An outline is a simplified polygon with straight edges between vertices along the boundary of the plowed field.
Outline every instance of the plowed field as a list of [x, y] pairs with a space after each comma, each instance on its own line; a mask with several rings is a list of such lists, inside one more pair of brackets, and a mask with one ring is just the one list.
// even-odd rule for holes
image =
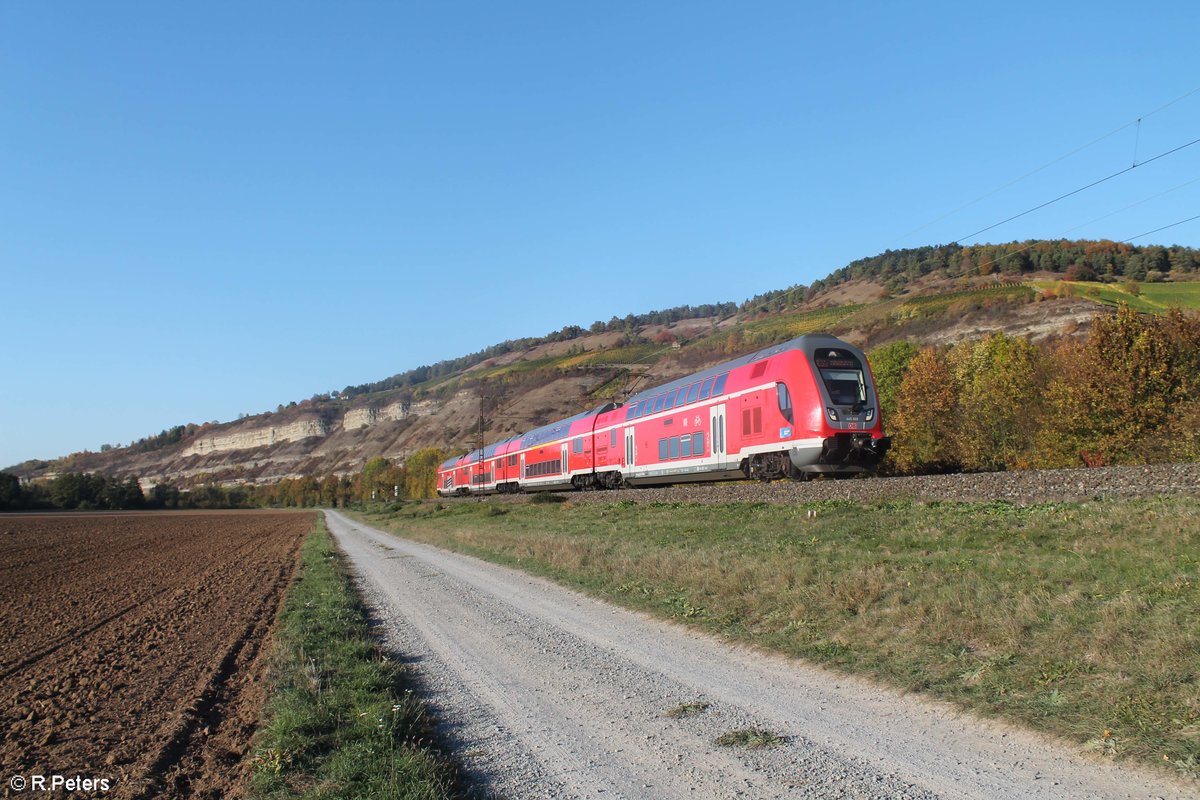
[[235, 794], [242, 775], [240, 766], [261, 707], [267, 638], [285, 590], [295, 572], [299, 543], [315, 522], [311, 514], [258, 512], [0, 516], [0, 779], [5, 793], [16, 797], [10, 778], [40, 775], [108, 779], [107, 797], [225, 797]]

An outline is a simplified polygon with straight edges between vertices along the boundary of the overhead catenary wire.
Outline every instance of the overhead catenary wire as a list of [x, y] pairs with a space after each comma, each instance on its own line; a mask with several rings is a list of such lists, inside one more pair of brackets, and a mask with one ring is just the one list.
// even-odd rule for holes
[[955, 243], [961, 243], [966, 240], [1010, 222], [1106, 182], [1140, 167], [1176, 153], [1194, 145], [1200, 143], [1200, 137], [1189, 142], [1154, 156], [1140, 163], [1136, 163], [1102, 178], [1007, 218], [966, 235], [952, 240]]
[[[1126, 123], [1058, 157], [1053, 159], [1018, 177], [952, 210], [945, 213], [933, 220], [909, 231], [892, 241], [893, 245], [912, 235], [928, 228], [1016, 184], [1089, 148], [1135, 125], [1138, 125], [1138, 136], [1140, 140], [1140, 123], [1145, 119], [1161, 112], [1200, 91], [1200, 85], [1132, 121]], [[1137, 166], [1136, 156], [1137, 148], [1135, 143], [1134, 166]]]
[[1063, 233], [1070, 233], [1129, 210], [1150, 201], [1164, 196], [1178, 190], [1194, 184], [1200, 181], [1200, 177], [1198, 177], [1130, 204], [1111, 212], [1102, 215], [1068, 229]]
[[1200, 215], [1196, 215], [1186, 219], [1167, 225], [1121, 240], [1121, 243], [1127, 243], [1143, 237], [1185, 224], [1192, 221], [1200, 220]]

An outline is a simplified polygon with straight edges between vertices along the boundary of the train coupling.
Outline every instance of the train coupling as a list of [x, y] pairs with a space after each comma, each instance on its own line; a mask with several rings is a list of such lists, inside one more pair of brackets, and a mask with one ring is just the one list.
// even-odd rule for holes
[[838, 433], [833, 436], [823, 439], [822, 450], [818, 463], [829, 465], [857, 467], [871, 469], [878, 465], [891, 446], [891, 437], [874, 438], [868, 433]]

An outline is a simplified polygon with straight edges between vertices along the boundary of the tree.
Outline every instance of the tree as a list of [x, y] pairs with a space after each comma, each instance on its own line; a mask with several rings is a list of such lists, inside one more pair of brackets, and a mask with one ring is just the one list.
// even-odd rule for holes
[[1053, 378], [1046, 393], [1050, 414], [1038, 437], [1038, 463], [1043, 466], [1072, 466], [1084, 463], [1134, 463], [1173, 458], [1173, 443], [1165, 437], [1176, 423], [1177, 412], [1195, 402], [1200, 390], [1200, 320], [1173, 309], [1166, 317], [1141, 316], [1123, 304], [1114, 316], [1094, 322], [1085, 344], [1066, 343], [1053, 355]]
[[964, 469], [994, 470], [1027, 466], [1031, 457], [1038, 419], [1041, 411], [1042, 355], [1036, 346], [1026, 340], [1013, 338], [998, 332], [974, 343], [963, 343], [954, 348], [950, 357], [959, 389], [956, 455]]
[[930, 469], [941, 470], [957, 466], [954, 442], [956, 435], [955, 408], [957, 404], [958, 387], [953, 373], [942, 351], [934, 348], [925, 348], [913, 358], [898, 390], [892, 428], [894, 441], [892, 452], [893, 463], [901, 472]]
[[26, 508], [28, 499], [20, 484], [18, 476], [10, 473], [0, 472], [0, 509], [15, 509]]
[[896, 395], [910, 363], [919, 350], [916, 345], [908, 341], [902, 340], [877, 348], [869, 354], [868, 359], [879, 399], [881, 419], [887, 424], [895, 410]]
[[446, 460], [447, 455], [443, 450], [436, 448], [426, 448], [419, 450], [407, 459], [405, 465], [405, 493], [408, 498], [427, 498], [435, 496], [437, 485], [437, 474], [440, 464]]
[[363, 500], [376, 499], [385, 499], [393, 497], [395, 487], [404, 485], [405, 481], [404, 470], [394, 464], [388, 459], [382, 456], [378, 456], [368, 460], [360, 474], [359, 491], [359, 499]]

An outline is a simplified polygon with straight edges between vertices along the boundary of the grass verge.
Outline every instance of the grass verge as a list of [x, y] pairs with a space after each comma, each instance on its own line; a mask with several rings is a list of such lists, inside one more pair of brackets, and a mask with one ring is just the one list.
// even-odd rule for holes
[[506, 514], [490, 514], [491, 502], [412, 502], [367, 520], [404, 536], [537, 572], [599, 596], [736, 639], [925, 693], [1077, 742], [1095, 753], [1153, 763], [1194, 778], [1200, 775], [1200, 500], [1196, 497], [1018, 506], [1003, 503], [825, 502], [793, 506], [756, 504], [713, 506], [651, 503], [559, 504], [503, 503]]
[[431, 724], [402, 667], [378, 654], [364, 611], [348, 579], [322, 518], [318, 518], [317, 526], [303, 544], [298, 581], [291, 587], [277, 629], [264, 723], [255, 742], [254, 770], [247, 790], [250, 798], [404, 798], [434, 800], [456, 796], [456, 771], [431, 741]]

